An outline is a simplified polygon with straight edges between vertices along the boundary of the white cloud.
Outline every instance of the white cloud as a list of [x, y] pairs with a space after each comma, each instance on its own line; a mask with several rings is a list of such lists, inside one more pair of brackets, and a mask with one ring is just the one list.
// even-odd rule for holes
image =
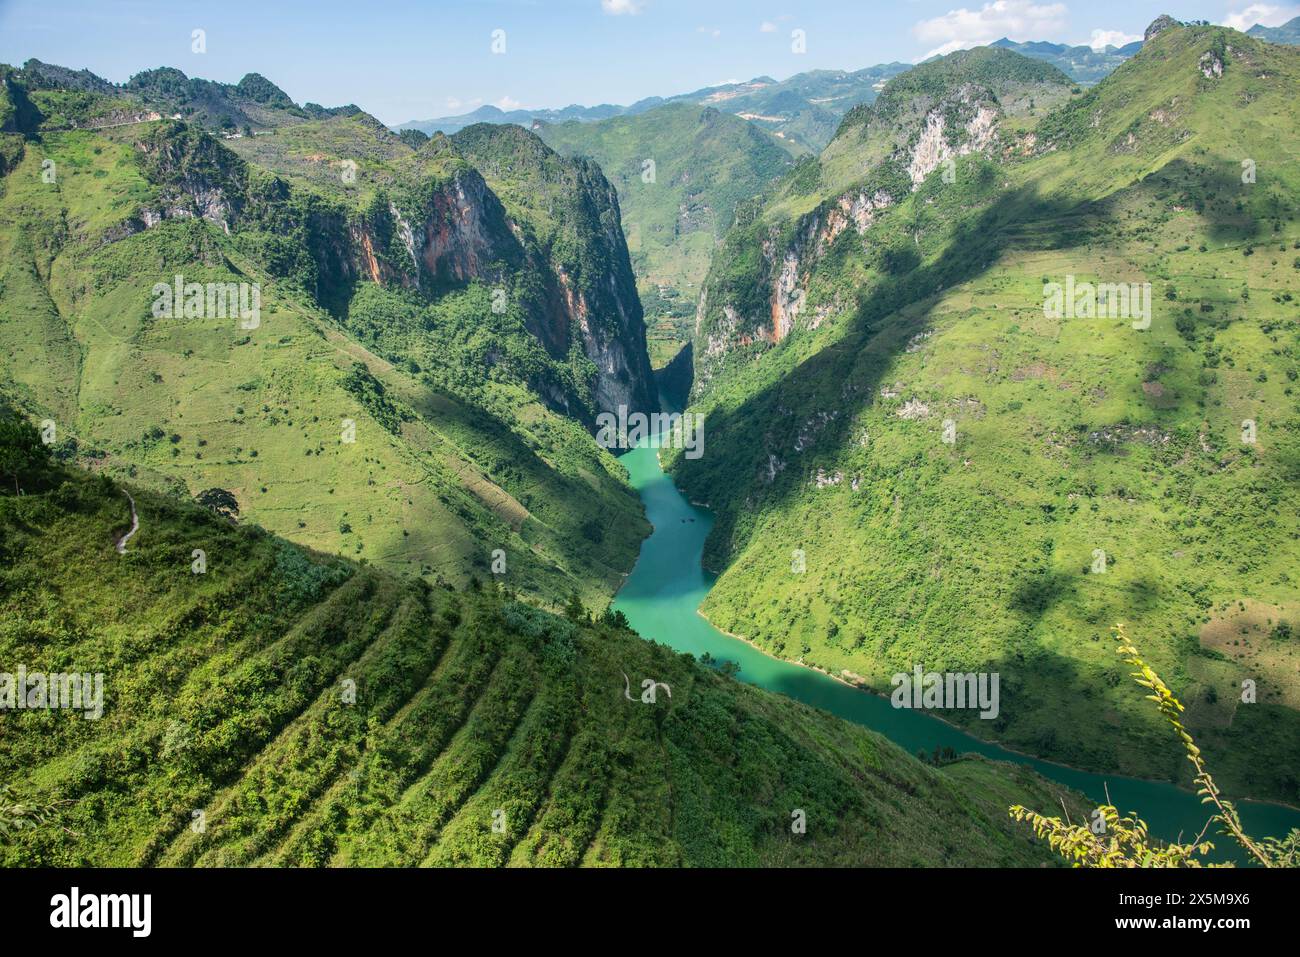
[[923, 58], [986, 44], [1005, 36], [1021, 40], [1043, 40], [1064, 30], [1067, 10], [1065, 3], [1036, 4], [1031, 0], [996, 0], [977, 10], [961, 8], [931, 19], [918, 22], [913, 29], [914, 36], [923, 43], [936, 45]]
[[1229, 13], [1221, 24], [1244, 32], [1258, 23], [1269, 28], [1279, 26], [1300, 15], [1300, 7], [1292, 5], [1278, 5], [1263, 3], [1253, 3], [1240, 10]]
[[1122, 47], [1130, 43], [1142, 40], [1142, 35], [1127, 34], [1119, 30], [1108, 30], [1094, 29], [1088, 44], [1094, 50], [1101, 51], [1107, 46]]
[[714, 38], [717, 38], [721, 36], [721, 30], [716, 28], [701, 26], [697, 28], [697, 32], [708, 35]]
[[624, 15], [638, 15], [642, 10], [644, 5], [643, 0], [601, 0], [601, 7], [606, 14], [615, 16]]
[[769, 21], [764, 21], [759, 28], [760, 32], [769, 33], [776, 32], [776, 25]]
[[945, 56], [956, 51], [970, 48], [981, 45], [984, 41], [973, 41], [953, 40], [929, 51], [917, 60], [917, 62], [929, 59], [935, 56]]
[[507, 95], [504, 95], [493, 104], [503, 111], [511, 111], [519, 109], [522, 105], [520, 101], [514, 99]]

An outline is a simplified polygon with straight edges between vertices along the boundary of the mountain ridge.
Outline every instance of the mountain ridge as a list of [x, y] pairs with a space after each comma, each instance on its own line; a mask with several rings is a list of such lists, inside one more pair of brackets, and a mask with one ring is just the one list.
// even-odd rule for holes
[[[175, 121], [118, 94], [53, 87], [49, 69], [29, 91], [22, 72], [5, 68], [0, 117], [0, 241], [5, 261], [0, 298], [0, 359], [7, 393], [34, 418], [56, 420], [63, 455], [189, 497], [215, 487], [234, 496], [242, 517], [315, 547], [339, 551], [428, 577], [462, 583], [506, 552], [522, 590], [555, 604], [574, 590], [595, 604], [612, 594], [645, 532], [641, 509], [619, 465], [590, 438], [597, 412], [623, 404], [653, 411], [657, 401], [613, 190], [596, 169], [551, 153], [537, 138], [534, 159], [559, 176], [549, 211], [507, 206], [445, 137], [413, 148], [361, 111], [342, 111], [316, 119], [299, 117], [254, 136], [214, 136], [201, 113]], [[150, 299], [176, 277], [257, 294], [261, 315], [158, 313]], [[252, 79], [244, 92], [273, 104], [278, 94]], [[592, 502], [618, 520], [607, 530], [586, 512]]]
[[[692, 408], [715, 426], [711, 457], [663, 456], [680, 488], [717, 515], [704, 560], [720, 576], [701, 609], [715, 625], [777, 655], [860, 675], [874, 688], [915, 664], [1002, 673], [1008, 703], [997, 723], [968, 722], [970, 731], [1077, 767], [1187, 779], [1159, 754], [1160, 726], [1110, 694], [1099, 632], [1118, 619], [1150, 636], [1152, 658], [1177, 679], [1197, 739], [1238, 793], [1295, 802], [1298, 784], [1284, 757], [1300, 732], [1286, 636], [1297, 609], [1286, 566], [1295, 531], [1276, 524], [1294, 490], [1296, 341], [1285, 317], [1296, 291], [1295, 129], [1286, 91], [1300, 70], [1295, 47], [1266, 44], [1224, 28], [1172, 25], [1156, 32], [1136, 55], [1087, 92], [1055, 84], [1052, 105], [1041, 83], [988, 100], [963, 77], [903, 73], [871, 106], [848, 118], [820, 158], [796, 165], [769, 199], [742, 210], [714, 261], [697, 310]], [[1069, 277], [1092, 284], [1150, 283], [1151, 336], [1136, 316], [1051, 317], [1039, 292]], [[1268, 421], [1268, 450], [1242, 439], [1242, 422]], [[1269, 686], [1258, 706], [1240, 701], [1244, 678]], [[1095, 719], [1100, 708], [1113, 716], [1085, 737], [1067, 732]], [[792, 574], [792, 554], [803, 555], [806, 571]]]

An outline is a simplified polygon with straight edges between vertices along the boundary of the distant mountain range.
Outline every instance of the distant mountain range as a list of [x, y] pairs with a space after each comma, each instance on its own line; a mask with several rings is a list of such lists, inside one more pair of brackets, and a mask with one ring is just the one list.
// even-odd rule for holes
[[450, 134], [477, 122], [512, 123], [528, 126], [535, 123], [594, 122], [619, 116], [636, 115], [669, 103], [691, 103], [715, 107], [752, 121], [784, 142], [793, 154], [822, 149], [834, 134], [840, 118], [855, 105], [871, 102], [889, 78], [910, 68], [910, 64], [895, 62], [854, 71], [816, 70], [797, 74], [781, 82], [765, 75], [746, 81], [712, 86], [669, 97], [648, 97], [625, 107], [607, 104], [590, 107], [571, 105], [561, 109], [503, 110], [489, 104], [463, 115], [403, 123], [398, 130], [417, 129], [428, 134], [438, 131]]
[[1296, 17], [1281, 26], [1271, 28], [1258, 24], [1246, 31], [1248, 35], [1269, 42], [1291, 45], [1300, 45], [1300, 17]]
[[1086, 45], [1073, 46], [1038, 41], [1016, 42], [1004, 37], [989, 45], [998, 48], [1007, 49], [1032, 58], [1048, 62], [1082, 85], [1091, 85], [1098, 82], [1142, 48], [1142, 41], [1137, 41], [1118, 47], [1109, 44], [1101, 51]]
[[[713, 106], [752, 121], [785, 142], [794, 153], [821, 151], [834, 135], [840, 118], [856, 105], [873, 102], [886, 80], [912, 67], [909, 63], [891, 62], [856, 71], [815, 70], [797, 74], [781, 82], [764, 75], [747, 81], [717, 85], [670, 97], [649, 96], [628, 106], [605, 104], [588, 107], [575, 104], [560, 108], [504, 110], [487, 104], [469, 113], [403, 123], [396, 130], [414, 129], [429, 134], [439, 131], [449, 134], [476, 123], [514, 123], [528, 127], [536, 123], [595, 122], [615, 117], [642, 113], [666, 103], [685, 102]], [[1050, 63], [1082, 86], [1094, 85], [1142, 48], [1142, 40], [1119, 47], [1108, 45], [1100, 51], [1089, 46], [1035, 41], [1017, 42], [1005, 37], [989, 45]], [[1273, 43], [1300, 45], [1300, 16], [1274, 29], [1257, 24], [1247, 31], [1248, 35]]]

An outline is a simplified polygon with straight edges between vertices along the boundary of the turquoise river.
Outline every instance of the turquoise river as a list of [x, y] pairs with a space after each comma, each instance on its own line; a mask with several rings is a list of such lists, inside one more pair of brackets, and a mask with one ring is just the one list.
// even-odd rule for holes
[[[643, 545], [637, 563], [614, 601], [640, 635], [699, 657], [707, 653], [717, 659], [737, 662], [741, 680], [775, 691], [880, 732], [911, 753], [949, 745], [959, 752], [977, 752], [990, 758], [1029, 765], [1044, 776], [1086, 794], [1090, 799], [1103, 802], [1107, 787], [1113, 803], [1123, 812], [1136, 811], [1159, 837], [1189, 839], [1200, 832], [1209, 814], [1195, 794], [1167, 783], [1086, 772], [1012, 752], [969, 735], [922, 711], [893, 708], [888, 697], [859, 690], [810, 668], [768, 656], [757, 649], [712, 627], [697, 611], [715, 579], [701, 568], [702, 547], [713, 522], [710, 513], [689, 503], [659, 466], [656, 448], [647, 441], [620, 457], [655, 529]], [[1280, 805], [1240, 801], [1238, 807], [1249, 834], [1281, 836], [1300, 825], [1300, 811]], [[1221, 850], [1229, 839], [1208, 834]], [[1177, 747], [1171, 733], [1170, 748]]]

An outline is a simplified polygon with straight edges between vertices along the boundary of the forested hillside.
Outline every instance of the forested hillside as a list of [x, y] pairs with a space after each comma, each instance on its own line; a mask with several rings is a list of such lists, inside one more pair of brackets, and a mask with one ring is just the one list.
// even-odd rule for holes
[[[560, 158], [529, 133], [508, 175], [500, 175], [489, 138], [470, 160], [442, 136], [414, 148], [361, 111], [297, 108], [249, 77], [236, 88], [143, 75], [122, 87], [42, 63], [4, 71], [0, 197], [0, 376], [4, 391], [35, 421], [53, 421], [60, 455], [187, 497], [216, 487], [234, 496], [240, 517], [300, 542], [427, 577], [462, 583], [503, 551], [515, 584], [542, 600], [558, 602], [575, 589], [594, 602], [607, 599], [632, 561], [646, 527], [620, 466], [589, 437], [601, 409], [655, 409], [656, 394], [614, 190], [592, 164]], [[553, 183], [544, 207], [516, 201], [542, 175]], [[219, 133], [237, 106], [266, 129]], [[240, 314], [211, 302], [214, 290], [239, 289]], [[160, 96], [187, 120], [159, 117]], [[176, 310], [158, 297], [177, 283]], [[492, 170], [491, 188], [474, 163]], [[594, 521], [591, 501], [608, 521]]]
[[[970, 730], [1076, 766], [1187, 781], [1187, 763], [1167, 750], [1159, 721], [1118, 688], [1105, 630], [1121, 619], [1145, 636], [1148, 655], [1188, 705], [1188, 723], [1222, 779], [1243, 795], [1299, 800], [1300, 701], [1295, 636], [1300, 532], [1300, 340], [1294, 318], [1300, 266], [1296, 103], [1300, 52], [1220, 28], [1166, 22], [1133, 58], [1088, 92], [1075, 91], [1053, 67], [1001, 50], [978, 50], [922, 65], [890, 82], [874, 106], [852, 112], [822, 155], [795, 168], [768, 202], [743, 209], [712, 266], [696, 315], [694, 408], [709, 422], [710, 452], [697, 460], [669, 456], [679, 485], [718, 513], [705, 558], [722, 575], [702, 609], [714, 623], [769, 650], [885, 690], [890, 674], [913, 667], [1001, 672], [1004, 707], [996, 722], [969, 721]], [[1051, 310], [1050, 288], [1104, 284], [1091, 309]]]

